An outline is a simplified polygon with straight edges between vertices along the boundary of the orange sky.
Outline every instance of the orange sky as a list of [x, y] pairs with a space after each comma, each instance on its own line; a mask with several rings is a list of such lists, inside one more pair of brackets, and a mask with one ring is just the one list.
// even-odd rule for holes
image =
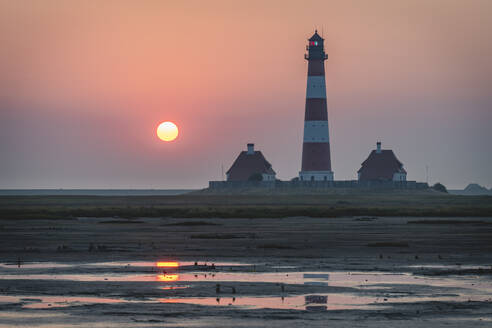
[[[208, 180], [220, 178], [222, 164], [226, 170], [247, 142], [254, 142], [272, 164], [280, 179], [291, 179], [300, 169], [307, 64], [303, 58], [306, 42], [316, 26], [323, 33], [329, 57], [326, 66], [332, 165], [336, 179], [355, 179], [357, 170], [379, 138], [404, 164], [410, 180], [425, 180], [425, 165], [430, 166], [430, 182], [439, 181], [450, 187], [463, 187], [470, 181], [492, 186], [490, 139], [492, 117], [490, 87], [492, 83], [491, 1], [160, 1], [0, 1], [0, 150], [3, 156], [0, 165], [0, 188], [62, 187], [67, 188], [185, 188], [206, 186]], [[180, 127], [180, 136], [174, 143], [162, 143], [155, 135], [156, 126], [167, 119]]]

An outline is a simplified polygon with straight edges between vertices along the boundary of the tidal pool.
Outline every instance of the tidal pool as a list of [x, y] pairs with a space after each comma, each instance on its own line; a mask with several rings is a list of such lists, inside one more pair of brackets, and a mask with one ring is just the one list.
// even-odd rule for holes
[[[38, 263], [24, 263], [19, 267], [12, 263], [0, 263], [0, 281], [23, 280], [37, 282], [41, 281], [90, 282], [116, 282], [120, 283], [151, 282], [155, 284], [155, 288], [162, 291], [162, 295], [149, 297], [138, 290], [138, 285], [133, 286], [136, 298], [109, 297], [100, 297], [96, 295], [56, 295], [56, 289], [52, 291], [52, 295], [20, 295], [7, 291], [0, 295], [0, 304], [18, 304], [25, 309], [43, 309], [55, 307], [66, 307], [93, 304], [146, 303], [160, 303], [164, 304], [177, 303], [207, 306], [221, 306], [248, 309], [266, 308], [317, 311], [355, 309], [371, 309], [396, 303], [405, 303], [435, 301], [455, 302], [470, 301], [489, 302], [492, 298], [492, 282], [488, 277], [473, 276], [459, 277], [455, 276], [431, 277], [402, 272], [360, 271], [356, 272], [340, 271], [295, 271], [293, 266], [261, 266], [262, 272], [257, 272], [258, 264], [223, 262], [208, 262], [176, 261], [134, 262], [119, 261], [114, 262], [74, 263], [69, 264], [52, 262]], [[276, 287], [268, 292], [263, 291], [261, 287], [256, 288], [257, 295], [241, 295], [242, 290], [236, 290], [236, 284], [248, 285], [269, 284]], [[205, 287], [210, 292], [210, 283], [218, 288], [214, 296], [199, 296]], [[339, 287], [350, 288], [351, 292], [325, 292], [328, 287]], [[319, 292], [302, 293], [302, 286], [306, 286]], [[108, 290], [116, 287], [108, 285], [104, 291], [111, 295], [119, 290]], [[294, 293], [290, 286], [297, 286]], [[174, 293], [180, 291], [179, 297]]]

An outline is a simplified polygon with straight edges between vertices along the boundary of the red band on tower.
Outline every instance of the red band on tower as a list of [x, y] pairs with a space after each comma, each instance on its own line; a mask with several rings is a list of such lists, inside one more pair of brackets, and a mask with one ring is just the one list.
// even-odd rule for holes
[[326, 93], [324, 62], [327, 58], [324, 48], [324, 39], [320, 37], [317, 32], [309, 39], [308, 54], [304, 56], [308, 63], [308, 73], [306, 99], [303, 146], [302, 157], [302, 169], [300, 173], [300, 180], [314, 181], [318, 180], [333, 181], [333, 173], [331, 169], [331, 163]]

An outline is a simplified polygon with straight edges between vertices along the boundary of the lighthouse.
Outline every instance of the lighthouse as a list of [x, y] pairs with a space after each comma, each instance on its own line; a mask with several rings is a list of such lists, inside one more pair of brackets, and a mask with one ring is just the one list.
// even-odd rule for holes
[[328, 57], [324, 50], [324, 40], [315, 30], [315, 34], [308, 40], [307, 52], [304, 57], [308, 62], [308, 70], [304, 126], [303, 146], [302, 153], [302, 168], [299, 173], [301, 181], [333, 181], [333, 172], [331, 168], [329, 133], [326, 93], [325, 75], [324, 62]]

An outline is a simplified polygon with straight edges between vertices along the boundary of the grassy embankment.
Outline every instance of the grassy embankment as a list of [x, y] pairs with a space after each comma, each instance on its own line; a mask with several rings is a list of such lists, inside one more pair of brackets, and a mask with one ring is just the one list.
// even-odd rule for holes
[[317, 217], [362, 216], [436, 216], [440, 217], [467, 216], [492, 216], [492, 196], [460, 196], [428, 191], [365, 191], [335, 191], [337, 192], [305, 194], [267, 194], [217, 195], [202, 193], [196, 193], [174, 196], [30, 196], [0, 196], [0, 219], [68, 219], [76, 217], [117, 217], [126, 218], [149, 217], [168, 217], [201, 218], [213, 217], [226, 218], [256, 218], [304, 216]]

